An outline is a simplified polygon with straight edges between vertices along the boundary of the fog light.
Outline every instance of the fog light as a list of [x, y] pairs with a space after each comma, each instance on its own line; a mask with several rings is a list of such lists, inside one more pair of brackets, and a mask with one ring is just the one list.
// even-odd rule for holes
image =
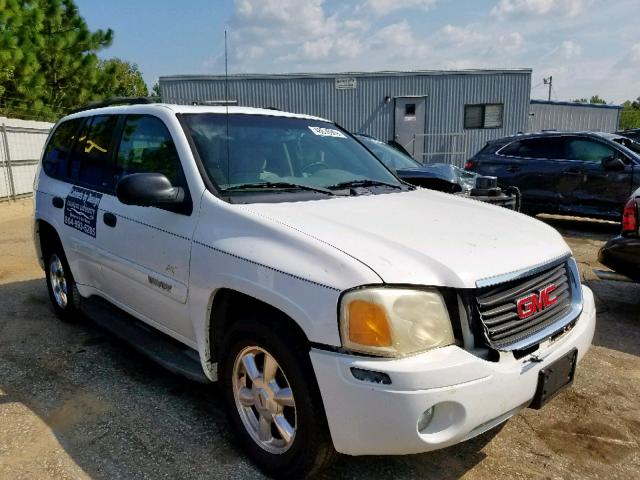
[[422, 413], [418, 420], [417, 428], [419, 433], [423, 433], [423, 431], [427, 428], [431, 421], [433, 417], [434, 411], [434, 407], [431, 407]]

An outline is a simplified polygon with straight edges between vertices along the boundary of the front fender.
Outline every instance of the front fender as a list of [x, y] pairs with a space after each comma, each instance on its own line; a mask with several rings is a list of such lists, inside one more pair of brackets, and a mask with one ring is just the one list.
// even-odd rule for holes
[[202, 201], [200, 220], [194, 236], [191, 255], [189, 297], [190, 313], [203, 365], [207, 371], [212, 371], [210, 360], [210, 329], [211, 307], [216, 292], [223, 288], [236, 291], [261, 301], [283, 312], [296, 322], [310, 342], [335, 346], [341, 346], [336, 310], [341, 292], [354, 286], [381, 282], [380, 278], [370, 269], [358, 261], [333, 247], [300, 232], [250, 212], [241, 205], [230, 205], [206, 193]]

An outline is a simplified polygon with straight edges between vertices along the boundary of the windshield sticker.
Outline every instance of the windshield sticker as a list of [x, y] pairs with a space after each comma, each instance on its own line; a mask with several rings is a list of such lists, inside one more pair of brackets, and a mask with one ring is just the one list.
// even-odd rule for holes
[[98, 211], [98, 207], [103, 194], [74, 186], [66, 198], [64, 213], [64, 224], [73, 228], [92, 237], [96, 238], [96, 222]]
[[338, 130], [334, 129], [319, 127], [309, 126], [308, 128], [316, 135], [329, 137], [342, 138], [347, 138], [344, 134]]

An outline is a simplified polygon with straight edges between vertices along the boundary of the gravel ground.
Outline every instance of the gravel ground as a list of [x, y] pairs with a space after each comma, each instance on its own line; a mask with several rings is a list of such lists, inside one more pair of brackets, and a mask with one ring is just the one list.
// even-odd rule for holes
[[[88, 322], [71, 326], [57, 321], [49, 305], [43, 274], [35, 260], [30, 231], [31, 200], [0, 204], [0, 473], [2, 479], [57, 479], [262, 478], [234, 444], [225, 419], [216, 386], [201, 386], [172, 375]], [[427, 454], [400, 457], [343, 457], [322, 477], [328, 479], [376, 478], [589, 478], [623, 479], [640, 478], [640, 285], [596, 280], [592, 272], [599, 246], [619, 229], [611, 223], [544, 217], [544, 221], [561, 230], [577, 257], [586, 283], [596, 292], [599, 319], [593, 347], [578, 368], [574, 386], [557, 397], [541, 411], [525, 410], [501, 427], [458, 446]]]

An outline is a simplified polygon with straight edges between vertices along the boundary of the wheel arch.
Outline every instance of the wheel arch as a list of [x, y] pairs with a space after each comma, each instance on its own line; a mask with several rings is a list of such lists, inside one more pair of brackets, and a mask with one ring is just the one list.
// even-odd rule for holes
[[235, 323], [241, 321], [243, 313], [250, 311], [259, 311], [264, 312], [265, 322], [271, 323], [276, 328], [286, 328], [289, 335], [293, 336], [302, 345], [306, 348], [310, 347], [311, 342], [301, 326], [292, 316], [282, 309], [274, 306], [267, 301], [231, 288], [220, 288], [211, 295], [207, 328], [208, 350], [206, 354], [210, 362], [217, 362], [223, 340], [230, 327]]
[[34, 244], [38, 261], [42, 269], [45, 269], [45, 253], [49, 247], [51, 245], [55, 242], [61, 245], [61, 239], [54, 226], [45, 220], [41, 219], [35, 219], [33, 229]]

